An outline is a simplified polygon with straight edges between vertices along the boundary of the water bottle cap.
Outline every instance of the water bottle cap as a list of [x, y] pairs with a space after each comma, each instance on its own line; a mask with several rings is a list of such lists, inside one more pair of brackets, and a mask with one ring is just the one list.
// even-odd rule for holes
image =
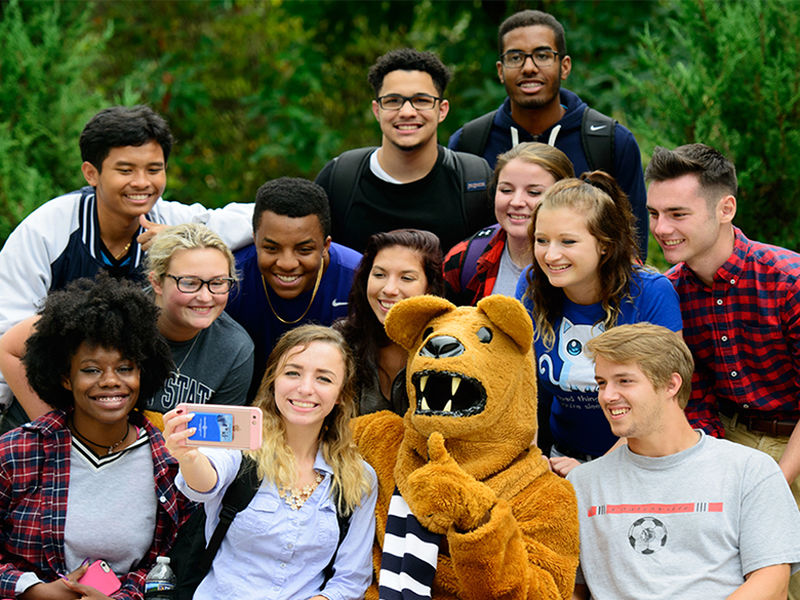
[[157, 563], [162, 564], [170, 564], [170, 558], [166, 556], [158, 556], [156, 560]]

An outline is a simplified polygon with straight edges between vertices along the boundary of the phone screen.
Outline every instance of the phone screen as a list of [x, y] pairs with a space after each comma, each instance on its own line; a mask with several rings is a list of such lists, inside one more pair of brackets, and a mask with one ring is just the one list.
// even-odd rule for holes
[[199, 441], [219, 442], [228, 443], [233, 442], [234, 428], [234, 418], [232, 414], [228, 413], [195, 413], [195, 415], [188, 424], [187, 427], [195, 427], [197, 432], [188, 439], [198, 442]]

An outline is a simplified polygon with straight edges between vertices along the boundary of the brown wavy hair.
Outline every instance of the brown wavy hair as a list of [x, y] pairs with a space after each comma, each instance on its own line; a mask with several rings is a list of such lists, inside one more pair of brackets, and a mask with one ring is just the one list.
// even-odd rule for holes
[[[529, 239], [533, 248], [535, 241], [535, 227], [539, 212], [546, 209], [569, 208], [585, 215], [587, 228], [603, 250], [598, 267], [601, 302], [605, 315], [602, 321], [606, 329], [615, 326], [624, 300], [631, 297], [631, 280], [634, 269], [638, 268], [638, 248], [635, 235], [634, 217], [627, 197], [613, 177], [602, 171], [584, 172], [581, 177], [561, 180], [548, 189], [534, 211], [529, 229]], [[533, 303], [532, 315], [535, 327], [535, 335], [541, 338], [547, 348], [552, 348], [555, 342], [554, 324], [563, 312], [564, 291], [552, 285], [535, 259], [527, 275], [527, 288], [524, 296]]]

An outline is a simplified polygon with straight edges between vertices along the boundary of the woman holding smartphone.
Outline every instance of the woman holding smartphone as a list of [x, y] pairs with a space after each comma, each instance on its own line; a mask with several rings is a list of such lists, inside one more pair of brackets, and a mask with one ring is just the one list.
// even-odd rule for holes
[[[270, 598], [361, 599], [371, 580], [371, 553], [377, 484], [374, 472], [360, 457], [352, 443], [348, 422], [355, 414], [353, 363], [342, 336], [328, 327], [305, 325], [286, 332], [271, 352], [255, 404], [263, 413], [263, 437], [261, 449], [245, 452], [254, 459], [262, 482], [252, 501], [233, 521], [206, 576], [195, 591], [194, 600], [229, 598], [240, 600]], [[207, 540], [217, 525], [223, 494], [236, 476], [244, 454], [240, 451], [215, 448], [198, 450], [185, 444], [195, 430], [184, 428], [193, 416], [178, 410], [165, 414], [165, 435], [169, 451], [179, 460], [180, 472], [175, 484], [188, 498], [205, 504]], [[348, 531], [339, 545], [338, 514], [348, 516]], [[332, 562], [333, 576], [326, 580], [325, 569]]]
[[530, 231], [535, 262], [519, 280], [517, 295], [527, 306], [533, 319], [535, 352], [537, 359], [539, 410], [542, 415], [549, 415], [549, 422], [540, 420], [539, 445], [545, 447], [548, 434], [552, 434], [551, 467], [563, 476], [580, 462], [593, 459], [607, 452], [617, 441], [599, 406], [592, 359], [584, 351], [587, 341], [614, 326], [645, 321], [680, 332], [682, 323], [677, 293], [666, 277], [639, 264], [633, 217], [627, 197], [612, 177], [600, 170], [560, 181], [550, 188], [534, 211]]
[[145, 576], [157, 557], [168, 552], [190, 504], [173, 487], [178, 465], [166, 450], [161, 435], [138, 411], [167, 377], [171, 360], [167, 346], [156, 329], [157, 310], [147, 295], [131, 284], [100, 275], [97, 281], [79, 280], [48, 296], [22, 358], [32, 388], [54, 410], [0, 437], [0, 598], [72, 600], [79, 597], [94, 599], [109, 597], [90, 586], [74, 583], [86, 572], [87, 560], [103, 559], [122, 581], [113, 599], [141, 600]]
[[359, 415], [388, 409], [402, 416], [408, 408], [404, 376], [407, 359], [407, 351], [389, 339], [383, 327], [386, 316], [393, 305], [405, 298], [423, 294], [442, 295], [443, 281], [441, 272], [442, 254], [438, 237], [431, 232], [413, 229], [401, 229], [388, 232], [376, 233], [368, 239], [363, 257], [355, 273], [349, 301], [347, 318], [336, 323], [335, 327], [342, 332], [350, 347], [356, 360], [356, 374]]

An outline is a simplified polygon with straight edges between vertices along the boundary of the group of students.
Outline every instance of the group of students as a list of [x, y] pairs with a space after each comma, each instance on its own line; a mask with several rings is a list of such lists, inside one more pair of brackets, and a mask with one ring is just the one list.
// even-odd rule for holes
[[[162, 200], [172, 139], [165, 121], [146, 107], [112, 107], [93, 116], [81, 137], [82, 170], [89, 187], [46, 203], [18, 227], [0, 254], [0, 400], [7, 406], [0, 455], [0, 598], [105, 598], [100, 592], [77, 582], [90, 558], [104, 558], [123, 581], [113, 598], [140, 598], [147, 567], [168, 550], [197, 501], [206, 505], [206, 536], [215, 529], [225, 492], [245, 459], [253, 462], [264, 485], [232, 525], [195, 597], [360, 598], [373, 577], [370, 561], [377, 487], [374, 470], [353, 450], [349, 422], [354, 416], [387, 409], [401, 415], [410, 409], [405, 382], [406, 350], [388, 338], [382, 324], [397, 301], [422, 294], [442, 295], [457, 305], [473, 305], [491, 293], [517, 297], [531, 315], [538, 382], [538, 445], [555, 473], [585, 482], [574, 467], [609, 453], [626, 441], [608, 421], [590, 348], [602, 333], [642, 321], [682, 333], [698, 359], [687, 413], [691, 420], [726, 436], [738, 426], [762, 427], [747, 405], [773, 407], [779, 417], [769, 424], [785, 440], [776, 458], [790, 483], [800, 468], [787, 441], [796, 423], [796, 391], [796, 369], [781, 349], [797, 336], [799, 317], [785, 324], [783, 305], [770, 299], [778, 288], [790, 304], [796, 292], [786, 273], [799, 268], [794, 254], [751, 242], [730, 224], [736, 209], [734, 167], [715, 150], [699, 144], [656, 151], [646, 174], [653, 183], [647, 202], [652, 230], [670, 262], [681, 263], [665, 276], [643, 265], [640, 193], [633, 206], [615, 178], [600, 169], [575, 175], [572, 159], [554, 146], [528, 140], [491, 157], [494, 223], [443, 252], [437, 233], [408, 228], [369, 233], [357, 251], [330, 239], [350, 224], [362, 233], [365, 221], [335, 211], [345, 154], [322, 170], [319, 185], [295, 177], [265, 182], [252, 204], [233, 204], [214, 211]], [[424, 222], [428, 192], [452, 187], [447, 165], [464, 157], [437, 146], [434, 130], [446, 113], [443, 82], [429, 74], [429, 57], [412, 51], [386, 54], [371, 71], [384, 145], [358, 157], [369, 189], [393, 189], [389, 209], [401, 215], [405, 186], [389, 172], [421, 147], [435, 165], [419, 182], [440, 182], [417, 197]], [[498, 72], [511, 97], [493, 118], [488, 145], [495, 149], [501, 121], [522, 118], [530, 80], [511, 81], [512, 69], [545, 71], [541, 64], [555, 62], [564, 76], [563, 38], [549, 20], [531, 22], [513, 15], [501, 28]], [[255, 451], [198, 450], [185, 445], [189, 415], [175, 410], [180, 403], [254, 404], [264, 413], [264, 443]], [[766, 382], [749, 356], [745, 409], [721, 397], [738, 393], [730, 353], [746, 349], [774, 366]], [[730, 296], [747, 335], [709, 323], [707, 305], [724, 307]], [[505, 48], [524, 32], [554, 39], [559, 51]], [[757, 291], [739, 297], [734, 286], [741, 277], [756, 279]], [[742, 265], [754, 251], [764, 267], [751, 277]], [[723, 359], [714, 360], [715, 345], [738, 341]], [[700, 222], [694, 200], [708, 204], [708, 222]], [[356, 210], [372, 211], [354, 191]], [[630, 150], [630, 132], [615, 128]], [[447, 213], [432, 219], [446, 229]], [[465, 142], [467, 125], [453, 143]], [[340, 539], [341, 517], [349, 521]], [[686, 178], [699, 189], [684, 190]]]

